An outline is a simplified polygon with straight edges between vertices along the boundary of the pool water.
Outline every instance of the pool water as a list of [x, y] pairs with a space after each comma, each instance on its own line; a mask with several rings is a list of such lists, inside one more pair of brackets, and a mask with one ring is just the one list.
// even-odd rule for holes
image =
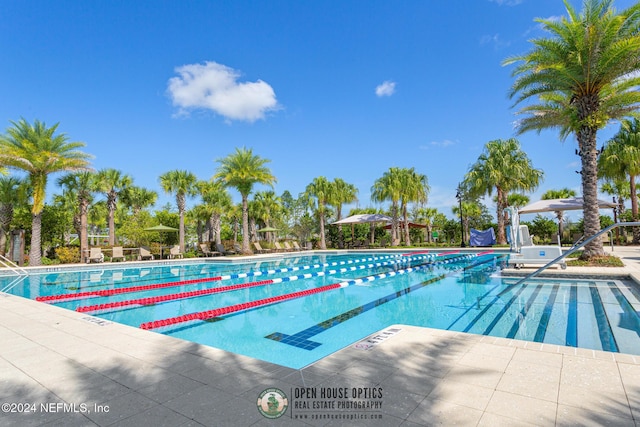
[[[4, 291], [136, 327], [141, 327], [183, 339], [294, 368], [301, 368], [392, 324], [405, 324], [615, 352], [640, 354], [640, 290], [635, 283], [618, 280], [530, 280], [519, 286], [514, 285], [517, 279], [500, 277], [500, 270], [506, 263], [508, 254], [473, 253], [413, 253], [413, 255], [360, 253], [298, 256], [290, 255], [250, 263], [210, 261], [173, 263], [164, 265], [148, 262], [86, 268], [79, 270], [33, 274]], [[13, 277], [0, 278], [0, 289], [4, 289]], [[232, 306], [229, 312], [214, 310]]]

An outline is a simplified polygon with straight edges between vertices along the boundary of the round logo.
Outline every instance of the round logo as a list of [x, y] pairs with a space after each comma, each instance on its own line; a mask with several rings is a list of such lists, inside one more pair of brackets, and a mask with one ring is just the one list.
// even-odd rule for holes
[[288, 407], [288, 399], [285, 393], [281, 390], [277, 388], [269, 388], [260, 393], [257, 402], [257, 407], [259, 411], [264, 417], [273, 419], [281, 417], [286, 411]]

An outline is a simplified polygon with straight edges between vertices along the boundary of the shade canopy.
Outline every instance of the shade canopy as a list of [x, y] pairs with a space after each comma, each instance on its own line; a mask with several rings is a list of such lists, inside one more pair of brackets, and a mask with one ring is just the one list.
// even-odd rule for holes
[[258, 232], [272, 232], [279, 231], [279, 229], [272, 227], [266, 227], [256, 230]]
[[332, 225], [351, 224], [360, 224], [380, 222], [391, 222], [392, 218], [388, 216], [381, 214], [359, 214], [357, 215], [353, 215], [332, 223]]
[[[572, 197], [572, 198], [540, 200], [530, 204], [518, 210], [518, 214], [524, 214], [544, 212], [551, 212], [571, 210], [579, 210], [583, 209], [583, 197]], [[598, 202], [600, 208], [615, 208], [617, 205], [611, 202], [604, 201], [599, 199]]]
[[143, 229], [145, 230], [143, 231], [160, 232], [177, 232], [180, 230], [179, 229], [167, 226], [161, 224], [159, 225]]

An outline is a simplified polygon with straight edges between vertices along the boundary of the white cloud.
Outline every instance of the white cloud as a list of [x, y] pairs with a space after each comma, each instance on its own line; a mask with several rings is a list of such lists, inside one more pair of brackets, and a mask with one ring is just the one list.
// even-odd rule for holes
[[446, 140], [438, 141], [432, 141], [427, 145], [421, 145], [419, 148], [423, 150], [427, 150], [431, 147], [440, 147], [445, 148], [450, 146], [456, 144], [456, 142], [451, 140], [445, 139]]
[[395, 93], [395, 89], [396, 83], [388, 80], [386, 81], [376, 87], [375, 92], [378, 97], [389, 96], [393, 95]]
[[209, 61], [202, 64], [190, 64], [177, 67], [174, 71], [179, 75], [168, 80], [168, 93], [174, 105], [179, 108], [178, 115], [188, 114], [189, 110], [202, 109], [210, 110], [224, 117], [228, 120], [236, 120], [252, 122], [264, 118], [266, 113], [277, 109], [278, 105], [274, 90], [270, 85], [261, 80], [254, 82], [238, 82], [241, 73], [224, 65]]
[[499, 34], [495, 34], [493, 35], [485, 35], [480, 38], [480, 44], [483, 45], [489, 44], [493, 45], [495, 49], [501, 49], [509, 46], [510, 42], [509, 41], [505, 41], [500, 38]]

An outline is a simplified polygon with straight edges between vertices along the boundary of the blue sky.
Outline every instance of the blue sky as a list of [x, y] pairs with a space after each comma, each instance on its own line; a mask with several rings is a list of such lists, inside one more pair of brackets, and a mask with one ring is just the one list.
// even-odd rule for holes
[[[207, 180], [214, 174], [219, 159], [244, 146], [253, 149], [255, 154], [271, 160], [269, 166], [277, 179], [276, 194], [288, 190], [296, 197], [316, 176], [340, 177], [359, 188], [359, 207], [376, 206], [370, 200], [370, 186], [390, 167], [413, 167], [427, 176], [431, 189], [428, 205], [450, 216], [455, 200], [455, 188], [488, 141], [514, 137], [515, 110], [507, 94], [512, 83], [511, 68], [500, 66], [504, 58], [529, 51], [529, 39], [543, 35], [534, 19], [563, 15], [565, 11], [561, 0], [339, 1], [304, 2], [296, 1], [2, 1], [0, 23], [0, 49], [3, 65], [0, 69], [0, 132], [21, 118], [55, 124], [73, 140], [86, 142], [85, 151], [94, 155], [93, 168], [115, 168], [132, 176], [136, 185], [159, 191], [159, 205], [175, 200], [160, 189], [157, 176], [172, 169], [186, 169]], [[531, 198], [534, 202], [547, 189], [574, 188], [580, 195], [579, 159], [575, 154], [575, 138], [561, 143], [556, 132], [517, 136], [536, 168], [544, 169], [545, 180]], [[600, 145], [616, 132], [619, 124], [613, 124], [599, 134]], [[619, 10], [632, 4], [631, 0], [616, 0]]]

